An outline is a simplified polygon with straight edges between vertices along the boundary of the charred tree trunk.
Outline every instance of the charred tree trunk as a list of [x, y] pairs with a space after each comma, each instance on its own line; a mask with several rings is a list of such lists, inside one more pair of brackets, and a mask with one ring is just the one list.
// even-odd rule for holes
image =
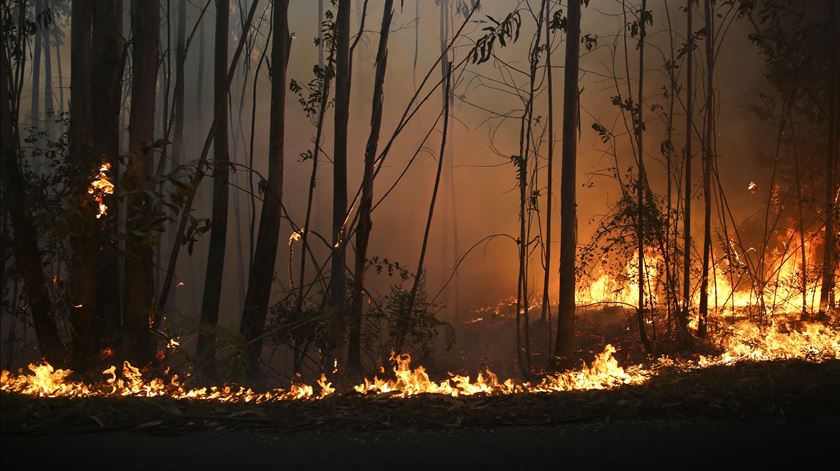
[[[545, 268], [543, 283], [543, 292], [541, 312], [541, 322], [550, 321], [551, 313], [549, 294], [549, 285], [551, 269], [551, 237], [553, 185], [554, 127], [553, 87], [551, 57], [552, 53], [551, 45], [552, 45], [550, 28], [551, 14], [549, 0], [544, 0], [546, 39], [545, 37], [546, 59], [548, 113], [547, 118], [548, 135], [547, 168], [546, 223], [544, 262]], [[549, 338], [548, 351], [551, 352], [551, 328], [549, 323]]]
[[350, 330], [348, 350], [348, 365], [351, 371], [360, 372], [362, 367], [361, 360], [361, 331], [365, 264], [369, 239], [372, 227], [371, 214], [373, 199], [373, 177], [374, 163], [376, 158], [383, 111], [383, 90], [387, 63], [389, 31], [393, 14], [393, 0], [385, 0], [380, 35], [380, 40], [376, 57], [375, 76], [371, 116], [371, 129], [365, 149], [362, 194], [359, 210], [359, 219], [356, 235], [356, 249], [352, 298], [352, 307], [350, 319]]
[[182, 164], [184, 153], [184, 113], [185, 99], [184, 95], [185, 79], [186, 43], [186, 16], [187, 4], [186, 0], [179, 0], [178, 7], [177, 29], [176, 36], [176, 74], [174, 91], [173, 95], [174, 103], [174, 127], [172, 165], [175, 168]]
[[201, 312], [201, 324], [197, 347], [197, 354], [201, 367], [201, 374], [205, 379], [212, 380], [216, 375], [215, 361], [216, 337], [214, 330], [217, 326], [224, 272], [228, 219], [229, 196], [228, 113], [227, 98], [228, 94], [227, 75], [229, 24], [229, 0], [216, 0], [216, 16], [214, 40], [214, 98], [215, 120], [213, 148], [213, 193], [208, 254]]
[[[176, 46], [175, 83], [173, 95], [174, 105], [173, 124], [174, 130], [171, 168], [176, 169], [184, 163], [184, 147], [185, 94], [184, 96], [185, 82], [186, 40], [186, 32], [187, 4], [186, 0], [179, 0], [176, 39]], [[177, 223], [173, 220], [167, 229], [173, 242], [177, 240]], [[165, 309], [175, 306], [177, 290], [171, 296]]]
[[64, 353], [56, 325], [52, 317], [52, 305], [47, 288], [47, 282], [43, 272], [36, 228], [26, 193], [27, 185], [23, 178], [19, 165], [20, 137], [13, 126], [12, 99], [10, 95], [11, 65], [7, 60], [4, 47], [0, 47], [0, 143], [2, 170], [2, 198], [3, 212], [8, 212], [12, 228], [15, 262], [15, 267], [23, 283], [23, 289], [31, 311], [38, 342], [39, 352], [44, 359], [54, 364], [61, 364], [64, 359]]
[[141, 365], [152, 360], [153, 347], [149, 328], [153, 319], [153, 267], [154, 211], [146, 193], [155, 189], [151, 179], [153, 170], [154, 152], [155, 100], [159, 34], [159, 0], [132, 0], [132, 26], [133, 34], [131, 104], [129, 123], [129, 146], [130, 160], [123, 179], [127, 196], [124, 316], [124, 329], [129, 347], [128, 355]]
[[344, 223], [347, 211], [347, 145], [350, 93], [350, 43], [349, 39], [351, 0], [339, 0], [335, 29], [336, 56], [335, 91], [335, 122], [333, 158], [333, 209], [332, 226], [333, 250], [331, 262], [330, 295], [330, 304], [334, 311], [333, 325], [330, 340], [338, 346], [342, 343], [346, 323], [345, 314], [345, 293], [346, 289]]
[[834, 307], [835, 272], [837, 264], [835, 251], [836, 245], [835, 212], [836, 214], [835, 202], [837, 187], [835, 172], [838, 148], [838, 90], [840, 79], [838, 75], [837, 57], [838, 53], [837, 45], [840, 40], [837, 36], [837, 29], [838, 18], [836, 2], [829, 1], [830, 35], [831, 46], [830, 50], [829, 105], [829, 117], [828, 144], [826, 164], [825, 224], [824, 252], [822, 270], [822, 280], [820, 291], [819, 318], [824, 320], [829, 309]]
[[[36, 26], [34, 36], [34, 44], [32, 70], [31, 103], [30, 114], [32, 121], [32, 127], [39, 129], [41, 126], [40, 121], [41, 117], [40, 112], [40, 92], [41, 80], [40, 76], [41, 66], [42, 48], [45, 26], [42, 20], [44, 7], [43, 0], [34, 0]], [[75, 23], [71, 23], [71, 29], [76, 30]], [[77, 2], [73, 1], [73, 7], [75, 7]], [[89, 19], [86, 25], [90, 26]]]
[[564, 82], [563, 127], [561, 182], [561, 235], [557, 332], [555, 357], [566, 358], [575, 349], [575, 320], [576, 238], [577, 227], [576, 206], [576, 158], [579, 99], [578, 80], [581, 10], [579, 1], [575, 0], [568, 3], [567, 30]]
[[[92, 143], [94, 157], [99, 165], [109, 165], [112, 183], [117, 184], [119, 161], [119, 114], [121, 107], [123, 66], [122, 2], [93, 2], [93, 73], [91, 85], [96, 93], [92, 93], [93, 126]], [[120, 324], [118, 251], [117, 246], [117, 199], [115, 190], [114, 195], [101, 194], [108, 208], [107, 214], [100, 215], [95, 242], [97, 246], [96, 265], [96, 300], [94, 308], [94, 317], [97, 328], [97, 335], [100, 339], [113, 333]]]
[[[529, 49], [529, 85], [527, 98], [523, 115], [521, 119], [519, 155], [516, 162], [520, 196], [519, 207], [520, 228], [519, 239], [519, 275], [517, 292], [516, 321], [517, 356], [520, 368], [525, 375], [530, 375], [531, 370], [530, 363], [531, 359], [528, 282], [530, 233], [532, 212], [538, 210], [529, 198], [533, 193], [533, 187], [539, 167], [538, 162], [531, 166], [533, 170], [531, 174], [531, 187], [528, 186], [529, 167], [533, 131], [533, 114], [536, 89], [535, 85], [540, 51], [542, 47], [541, 37], [546, 4], [542, 1], [539, 13], [535, 19], [537, 29], [532, 43]], [[524, 353], [520, 339], [520, 320], [524, 329]]]
[[692, 15], [694, 0], [687, 0], [687, 19], [686, 88], [686, 122], [685, 165], [683, 235], [683, 301], [682, 309], [678, 317], [678, 321], [687, 331], [689, 313], [691, 301], [691, 285], [690, 281], [691, 271], [691, 224], [692, 180], [693, 104], [694, 100], [693, 81], [693, 53], [694, 49]]
[[711, 246], [711, 173], [713, 152], [714, 96], [713, 80], [714, 64], [714, 51], [713, 8], [710, 0], [705, 0], [705, 31], [707, 84], [706, 97], [706, 113], [704, 131], [703, 155], [704, 213], [704, 233], [700, 296], [698, 311], [699, 316], [698, 323], [698, 336], [704, 338], [707, 333], [709, 271]]
[[[44, 129], [48, 139], [53, 139], [53, 120], [54, 122], [53, 110], [54, 106], [53, 101], [52, 69], [51, 38], [55, 36], [53, 32], [56, 26], [53, 24], [45, 25], [42, 36], [44, 52], [44, 107], [45, 115]], [[50, 11], [49, 2], [44, 0], [43, 5], [44, 11]]]
[[93, 0], [74, 0], [72, 4], [71, 45], [71, 87], [70, 158], [76, 171], [71, 187], [71, 206], [79, 209], [72, 219], [72, 230], [69, 238], [71, 287], [70, 291], [71, 321], [74, 330], [73, 341], [74, 358], [77, 368], [84, 369], [87, 362], [95, 356], [97, 348], [94, 332], [94, 314], [96, 310], [96, 245], [94, 241], [97, 236], [97, 209], [94, 201], [88, 194], [88, 188], [98, 169], [97, 158], [92, 148], [93, 115], [92, 102], [92, 27]]
[[[637, 136], [636, 141], [638, 148], [638, 165], [639, 171], [636, 191], [637, 203], [637, 241], [638, 297], [637, 320], [641, 340], [647, 352], [652, 354], [654, 347], [647, 335], [645, 324], [645, 291], [646, 271], [644, 254], [646, 226], [645, 222], [647, 208], [646, 197], [647, 178], [645, 169], [644, 148], [644, 59], [647, 15], [646, 8], [646, 0], [642, 0], [639, 20], [639, 77], [637, 119], [635, 123]], [[651, 317], [653, 322], [653, 313], [651, 308]]]
[[252, 381], [258, 378], [264, 327], [268, 309], [277, 249], [280, 225], [284, 169], [286, 72], [291, 42], [288, 27], [288, 0], [273, 0], [273, 22], [270, 129], [268, 180], [262, 206], [254, 256], [249, 277], [244, 309], [239, 331], [249, 344], [248, 365]]

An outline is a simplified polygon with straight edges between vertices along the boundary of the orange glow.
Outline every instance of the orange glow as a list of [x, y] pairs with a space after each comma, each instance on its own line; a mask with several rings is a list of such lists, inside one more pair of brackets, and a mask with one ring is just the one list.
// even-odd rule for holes
[[[576, 390], [609, 389], [632, 384], [641, 384], [657, 374], [662, 367], [676, 367], [687, 370], [747, 361], [763, 361], [797, 359], [814, 362], [840, 358], [840, 332], [816, 323], [805, 323], [798, 330], [782, 322], [762, 327], [746, 320], [733, 325], [725, 334], [720, 355], [677, 361], [663, 357], [650, 366], [634, 365], [622, 367], [614, 357], [615, 348], [608, 344], [590, 365], [583, 364], [577, 369], [547, 375], [535, 382], [520, 382], [509, 378], [502, 380], [490, 370], [479, 372], [475, 378], [452, 374], [439, 381], [432, 380], [422, 365], [411, 369], [409, 354], [393, 355], [394, 366], [388, 378], [367, 379], [354, 387], [356, 393], [369, 396], [383, 394], [395, 397], [407, 397], [422, 394], [438, 394], [458, 397], [474, 395], [501, 395], [527, 393], [547, 393]], [[263, 392], [230, 385], [216, 387], [188, 388], [177, 374], [167, 379], [156, 378], [149, 380], [143, 378], [140, 369], [125, 361], [119, 369], [113, 365], [101, 372], [106, 378], [99, 383], [86, 383], [69, 380], [72, 371], [57, 369], [47, 363], [29, 364], [28, 373], [20, 371], [16, 374], [4, 370], [0, 376], [0, 391], [36, 397], [85, 397], [98, 396], [169, 397], [177, 399], [211, 400], [222, 402], [253, 402], [258, 403], [289, 400], [317, 400], [335, 394], [336, 390], [323, 374], [314, 386], [300, 383], [293, 384], [287, 389], [278, 388]]]
[[108, 208], [105, 202], [106, 195], [112, 195], [114, 192], [114, 186], [108, 178], [107, 172], [109, 171], [111, 167], [110, 163], [103, 163], [100, 167], [99, 171], [96, 177], [91, 183], [88, 189], [88, 193], [93, 196], [98, 206], [98, 211], [96, 218], [98, 219], [107, 214]]

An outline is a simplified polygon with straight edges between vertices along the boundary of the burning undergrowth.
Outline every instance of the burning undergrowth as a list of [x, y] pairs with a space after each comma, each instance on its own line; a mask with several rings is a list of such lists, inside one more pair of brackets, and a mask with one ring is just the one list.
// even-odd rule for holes
[[840, 331], [833, 327], [817, 323], [776, 322], [766, 327], [749, 321], [741, 321], [732, 325], [721, 339], [719, 353], [687, 359], [674, 359], [663, 356], [644, 364], [621, 366], [614, 356], [616, 349], [608, 344], [590, 363], [558, 373], [547, 374], [532, 381], [501, 379], [489, 369], [478, 373], [475, 377], [451, 374], [440, 380], [433, 379], [423, 366], [412, 367], [410, 355], [394, 355], [391, 373], [365, 380], [347, 391], [339, 391], [324, 374], [314, 384], [294, 383], [289, 387], [258, 391], [234, 385], [207, 387], [191, 387], [189, 379], [168, 373], [162, 378], [146, 378], [139, 369], [127, 362], [103, 370], [101, 381], [85, 382], [73, 378], [73, 371], [55, 368], [45, 363], [29, 365], [28, 372], [1, 372], [0, 391], [14, 395], [43, 398], [108, 398], [131, 397], [260, 404], [300, 400], [314, 401], [334, 396], [352, 396], [364, 398], [404, 398], [421, 395], [457, 397], [474, 396], [502, 396], [569, 391], [605, 390], [644, 384], [666, 371], [691, 371], [753, 362], [796, 360], [814, 363], [840, 359]]

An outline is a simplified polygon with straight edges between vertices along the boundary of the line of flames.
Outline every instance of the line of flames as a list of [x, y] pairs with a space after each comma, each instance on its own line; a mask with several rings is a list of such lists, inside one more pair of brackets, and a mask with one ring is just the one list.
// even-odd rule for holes
[[[802, 309], [803, 288], [801, 282], [803, 266], [800, 254], [798, 235], [789, 230], [782, 235], [783, 248], [771, 250], [767, 259], [768, 263], [765, 274], [767, 278], [764, 293], [764, 303], [770, 314], [796, 312]], [[717, 312], [736, 310], [757, 306], [760, 298], [751, 285], [748, 274], [738, 274], [747, 265], [733, 244], [733, 269], [732, 278], [725, 262], [710, 272], [709, 301], [712, 306], [717, 306]], [[576, 291], [576, 304], [581, 305], [603, 302], [636, 305], [638, 301], [637, 264], [638, 257], [635, 253], [625, 266], [625, 273], [617, 276], [607, 273], [603, 273], [592, 279], [590, 283]], [[665, 262], [652, 250], [645, 254], [646, 279], [650, 280], [654, 293], [646, 292], [646, 298], [657, 305], [664, 305], [664, 276], [661, 272]], [[807, 307], [811, 309], [820, 304], [820, 280], [809, 275], [804, 287]], [[813, 269], [812, 265], [818, 263], [817, 250], [819, 244], [811, 240], [805, 240], [803, 244], [806, 255], [805, 273]], [[699, 304], [699, 289], [693, 296], [694, 305]]]
[[[615, 348], [609, 344], [589, 365], [583, 364], [580, 368], [548, 375], [535, 382], [521, 382], [511, 379], [501, 380], [490, 370], [478, 373], [474, 380], [467, 376], [450, 374], [448, 378], [438, 381], [431, 379], [423, 366], [410, 368], [411, 357], [406, 354], [394, 356], [393, 377], [368, 379], [354, 388], [357, 393], [368, 396], [385, 395], [396, 397], [408, 397], [420, 394], [436, 394], [452, 396], [501, 395], [524, 393], [545, 393], [576, 390], [609, 389], [625, 385], [644, 384], [664, 367], [675, 367], [688, 370], [748, 361], [764, 361], [797, 359], [814, 362], [840, 358], [840, 332], [821, 323], [803, 323], [797, 331], [780, 322], [764, 328], [747, 320], [735, 323], [723, 343], [723, 353], [694, 360], [675, 360], [665, 357], [648, 366], [636, 365], [622, 368], [614, 356]], [[18, 371], [17, 375], [4, 370], [0, 374], [0, 391], [36, 397], [168, 397], [176, 399], [212, 400], [222, 402], [250, 402], [259, 403], [290, 400], [319, 400], [335, 394], [336, 390], [324, 375], [314, 385], [294, 384], [288, 389], [279, 388], [261, 392], [237, 386], [190, 388], [176, 375], [168, 379], [144, 379], [139, 369], [125, 361], [120, 373], [115, 365], [103, 371], [104, 382], [87, 383], [70, 380], [72, 370], [56, 369], [48, 363], [28, 365], [29, 373]]]

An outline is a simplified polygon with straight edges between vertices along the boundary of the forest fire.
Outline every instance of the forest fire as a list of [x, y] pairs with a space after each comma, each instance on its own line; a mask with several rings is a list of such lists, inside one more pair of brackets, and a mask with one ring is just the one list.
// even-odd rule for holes
[[[318, 468], [378, 468], [370, 457], [412, 456], [399, 467], [429, 469], [413, 457], [439, 459], [436, 468], [525, 468], [548, 449], [553, 463], [601, 468], [591, 458], [608, 455], [662, 467], [722, 449], [714, 440], [760, 444], [754, 457], [771, 458], [761, 422], [794, 421], [776, 437], [816, 437], [840, 426], [840, 156], [840, 0], [621, 0], [436, 0], [104, 1], [10, 0], [0, 3], [0, 437], [23, 436], [38, 451], [49, 448], [45, 434], [80, 442], [97, 464], [117, 462], [98, 453], [117, 450], [105, 438], [145, 455], [134, 464], [194, 469], [236, 468], [249, 449], [234, 434], [288, 433], [284, 440], [310, 468], [314, 457], [345, 461]], [[361, 454], [357, 431], [412, 438]], [[448, 453], [478, 461], [461, 464], [441, 451], [469, 443], [509, 454], [496, 461], [489, 453]], [[171, 441], [169, 457], [131, 435], [192, 435]], [[3, 468], [31, 467], [31, 453], [0, 453]], [[270, 463], [298, 464], [272, 445]], [[309, 440], [323, 432], [339, 435], [325, 446]], [[218, 434], [228, 434], [224, 447], [206, 446]], [[205, 465], [215, 448], [231, 455]], [[193, 439], [203, 451], [185, 450]]]
[[[731, 241], [729, 245], [731, 260], [724, 258], [715, 264], [710, 274], [710, 303], [718, 313], [743, 311], [758, 306], [763, 306], [766, 315], [801, 311], [805, 309], [812, 311], [820, 304], [820, 280], [808, 274], [809, 266], [805, 265], [806, 278], [803, 285], [803, 265], [793, 230], [782, 231], [784, 238], [780, 237], [779, 248], [770, 250], [765, 257], [765, 283], [761, 295], [757, 286], [753, 286], [752, 280], [760, 277], [751, 274], [749, 254], [743, 256]], [[602, 273], [576, 290], [576, 300], [578, 304], [616, 303], [633, 306], [638, 303], [638, 286], [636, 282], [638, 258], [634, 253], [621, 274]], [[664, 304], [664, 300], [668, 299], [666, 281], [662, 267], [667, 266], [659, 254], [651, 251], [645, 255], [646, 278], [652, 286], [647, 291], [648, 302], [655, 306]], [[817, 260], [817, 244], [810, 240], [804, 240], [800, 248], [806, 260]], [[695, 304], [699, 303], [700, 293], [695, 291], [692, 299]], [[744, 252], [756, 252], [753, 248]]]
[[[674, 360], [664, 356], [649, 365], [620, 366], [614, 356], [615, 348], [608, 344], [590, 365], [583, 364], [580, 368], [547, 375], [533, 382], [523, 382], [510, 379], [501, 380], [490, 369], [478, 373], [474, 380], [467, 376], [449, 374], [448, 378], [438, 381], [432, 380], [423, 366], [412, 368], [410, 354], [393, 355], [392, 377], [367, 379], [353, 388], [356, 393], [366, 396], [386, 395], [401, 398], [425, 394], [454, 396], [527, 394], [614, 388], [626, 385], [642, 384], [657, 374], [661, 367], [673, 367], [689, 370], [718, 365], [729, 365], [739, 362], [789, 360], [795, 359], [812, 362], [840, 359], [840, 332], [818, 323], [803, 323], [798, 330], [791, 325], [779, 323], [763, 327], [747, 320], [734, 325], [724, 338], [722, 353], [712, 356], [701, 356], [695, 360]], [[314, 385], [292, 384], [289, 389], [277, 388], [262, 392], [238, 386], [229, 386], [192, 388], [176, 374], [167, 379], [144, 379], [141, 370], [125, 361], [120, 371], [113, 365], [102, 372], [106, 379], [95, 384], [70, 380], [72, 370], [58, 369], [47, 363], [28, 365], [29, 373], [20, 372], [16, 374], [3, 370], [0, 379], [0, 391], [34, 397], [164, 397], [176, 399], [263, 403], [277, 401], [323, 399], [336, 393], [336, 389], [323, 374]]]

